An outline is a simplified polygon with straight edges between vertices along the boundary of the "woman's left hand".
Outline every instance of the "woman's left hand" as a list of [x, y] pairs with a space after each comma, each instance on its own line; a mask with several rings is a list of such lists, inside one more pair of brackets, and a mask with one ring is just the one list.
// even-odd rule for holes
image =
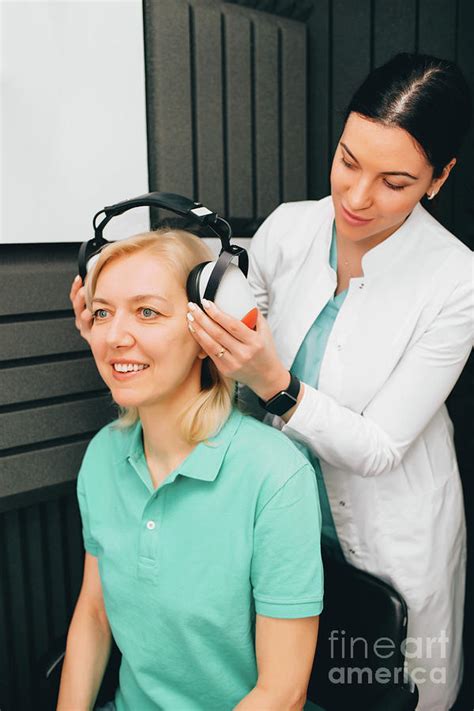
[[289, 371], [284, 366], [278, 357], [270, 329], [265, 319], [259, 311], [255, 330], [251, 329], [239, 320], [223, 312], [212, 302], [207, 301], [204, 305], [205, 312], [192, 302], [188, 303], [188, 328], [197, 342], [213, 361], [223, 375], [246, 385], [264, 400], [268, 400], [279, 391], [285, 389], [290, 381]]

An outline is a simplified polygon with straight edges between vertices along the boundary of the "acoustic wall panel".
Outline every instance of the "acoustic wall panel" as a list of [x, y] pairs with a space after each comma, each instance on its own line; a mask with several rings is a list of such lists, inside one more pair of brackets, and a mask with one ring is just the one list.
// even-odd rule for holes
[[331, 57], [332, 14], [331, 9], [332, 0], [314, 0], [312, 11], [307, 21], [308, 43], [308, 189], [308, 198], [321, 198], [329, 193], [329, 177], [332, 158], [331, 133], [332, 119], [332, 93], [333, 81]]
[[[453, 216], [455, 233], [466, 241], [473, 250], [474, 248], [474, 172], [473, 168], [474, 158], [474, 128], [472, 126], [453, 177], [455, 186], [453, 200]], [[474, 96], [474, 44], [471, 30], [474, 26], [474, 4], [469, 0], [459, 0], [458, 5], [456, 36], [456, 60], [464, 71], [469, 84], [472, 96]]]
[[228, 204], [227, 214], [235, 218], [248, 218], [253, 216], [252, 175], [252, 100], [251, 23], [247, 12], [229, 12], [223, 14], [223, 44], [225, 48], [226, 126], [227, 179]]
[[256, 215], [268, 215], [280, 201], [283, 190], [281, 183], [281, 99], [280, 82], [268, 81], [268, 76], [279, 77], [281, 66], [281, 37], [277, 28], [260, 17], [256, 17], [253, 27], [252, 44], [253, 48], [254, 106], [254, 122], [252, 140], [254, 155], [255, 182], [254, 197], [256, 204], [254, 210]]
[[103, 386], [103, 382], [99, 375], [89, 352], [67, 354], [71, 357], [52, 356], [46, 361], [29, 362], [30, 359], [21, 359], [21, 361], [9, 361], [8, 367], [0, 368], [0, 406], [11, 406], [72, 395], [79, 393], [97, 392]]
[[79, 352], [84, 348], [85, 344], [76, 328], [69, 311], [64, 311], [53, 314], [49, 313], [38, 319], [36, 314], [34, 319], [24, 315], [20, 320], [10, 321], [6, 320], [0, 321], [0, 361], [8, 361], [15, 358], [22, 359], [44, 356], [49, 356], [58, 354]]
[[0, 412], [0, 450], [4, 450], [4, 456], [9, 454], [8, 450], [14, 450], [52, 440], [52, 433], [55, 439], [79, 435], [101, 428], [107, 413], [112, 420], [115, 413], [110, 395], [106, 394], [101, 396], [57, 403], [31, 407], [11, 412]]
[[307, 80], [306, 68], [307, 64], [306, 49], [306, 29], [303, 24], [286, 22], [279, 28], [280, 50], [280, 57], [279, 62], [281, 119], [280, 134], [281, 138], [280, 151], [282, 157], [280, 171], [282, 186], [280, 198], [281, 202], [305, 199], [307, 195], [307, 155], [306, 128], [307, 98], [306, 94]]
[[145, 51], [148, 70], [147, 81], [150, 172], [150, 186], [157, 190], [174, 190], [188, 194], [224, 213], [240, 236], [251, 236], [260, 222], [282, 201], [307, 197], [306, 94], [306, 27], [304, 23], [216, 0], [164, 1], [157, 3], [145, 0]]
[[92, 359], [89, 347], [76, 330], [68, 296], [71, 282], [76, 270], [77, 247], [73, 245], [29, 245], [27, 250], [16, 245], [2, 245], [0, 250], [0, 507], [4, 509], [18, 505], [22, 496], [25, 503], [31, 494], [46, 487], [62, 485], [73, 480], [77, 474], [84, 449], [93, 433], [116, 416], [116, 410]]
[[344, 0], [334, 0], [331, 6], [332, 18], [332, 46], [330, 59], [332, 68], [332, 116], [330, 146], [333, 154], [339, 140], [343, 127], [344, 112], [351, 96], [371, 69], [371, 55], [369, 38], [371, 26], [371, 0], [360, 0], [356, 3], [349, 3]]
[[0, 636], [0, 701], [2, 711], [28, 711], [33, 708], [46, 711], [51, 709], [39, 709], [36, 686], [38, 661], [58, 638], [64, 635], [80, 588], [83, 556], [80, 521], [74, 497], [68, 495], [50, 501], [5, 513], [0, 518]]
[[374, 5], [373, 12], [371, 48], [372, 46], [372, 66], [380, 66], [398, 52], [413, 52], [416, 46], [418, 14], [416, 0], [378, 0]]
[[148, 110], [148, 147], [150, 182], [152, 189], [192, 196], [194, 192], [194, 181], [191, 85], [190, 38], [190, 21], [188, 3], [172, 0], [144, 1], [147, 106]]
[[224, 53], [222, 42], [223, 24], [221, 18], [220, 3], [205, 4], [189, 5], [190, 43], [192, 115], [193, 143], [193, 161], [196, 167], [194, 174], [194, 196], [200, 196], [220, 214], [226, 215], [225, 150], [216, 151], [216, 146], [224, 146], [224, 120], [225, 106], [223, 90]]

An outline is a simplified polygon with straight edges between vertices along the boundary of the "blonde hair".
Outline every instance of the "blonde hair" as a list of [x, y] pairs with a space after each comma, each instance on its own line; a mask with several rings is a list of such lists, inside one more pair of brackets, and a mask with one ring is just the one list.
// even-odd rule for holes
[[[85, 284], [87, 308], [90, 310], [99, 275], [105, 266], [120, 258], [144, 251], [158, 258], [171, 269], [182, 287], [186, 290], [186, 283], [189, 273], [197, 264], [215, 259], [212, 252], [200, 238], [186, 231], [163, 228], [155, 231], [136, 235], [124, 240], [111, 243], [103, 248], [88, 275]], [[202, 361], [201, 372], [201, 391], [189, 404], [181, 414], [180, 421], [181, 434], [188, 443], [197, 443], [205, 440], [217, 433], [230, 415], [235, 393], [235, 381], [222, 375], [212, 360], [208, 357]], [[119, 406], [119, 417], [115, 427], [124, 428], [134, 425], [139, 419], [137, 407], [123, 408]]]

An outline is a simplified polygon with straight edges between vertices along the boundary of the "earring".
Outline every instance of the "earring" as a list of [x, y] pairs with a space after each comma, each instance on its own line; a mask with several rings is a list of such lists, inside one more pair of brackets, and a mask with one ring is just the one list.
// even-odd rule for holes
[[427, 195], [427, 199], [430, 200], [432, 200], [436, 195], [437, 194], [436, 191], [431, 192], [433, 193]]

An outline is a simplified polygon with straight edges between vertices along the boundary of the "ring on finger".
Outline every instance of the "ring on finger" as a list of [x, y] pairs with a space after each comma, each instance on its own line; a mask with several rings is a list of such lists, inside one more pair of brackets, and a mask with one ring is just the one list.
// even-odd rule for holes
[[226, 351], [226, 349], [225, 348], [221, 348], [215, 355], [219, 358], [222, 358]]

